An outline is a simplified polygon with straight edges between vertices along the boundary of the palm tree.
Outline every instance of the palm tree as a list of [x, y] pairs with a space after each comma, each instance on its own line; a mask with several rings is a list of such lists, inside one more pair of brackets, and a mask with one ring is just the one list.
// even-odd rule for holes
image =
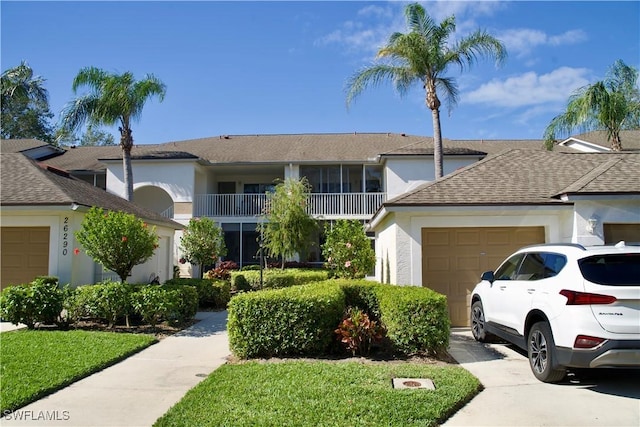
[[120, 143], [123, 153], [124, 182], [127, 200], [131, 201], [133, 196], [133, 182], [131, 160], [131, 153], [133, 145], [131, 122], [140, 118], [144, 105], [149, 98], [156, 96], [162, 101], [166, 92], [166, 86], [154, 76], [149, 74], [142, 80], [136, 82], [132, 73], [128, 72], [121, 74], [110, 73], [95, 67], [88, 67], [80, 70], [73, 82], [73, 90], [75, 94], [79, 87], [86, 87], [91, 90], [88, 94], [78, 97], [67, 105], [63, 111], [62, 118], [62, 126], [69, 131], [75, 131], [86, 122], [92, 124], [113, 125], [117, 123], [120, 134]]
[[37, 138], [50, 143], [53, 142], [52, 131], [48, 121], [53, 115], [49, 109], [48, 91], [44, 86], [45, 79], [39, 76], [34, 76], [33, 69], [23, 60], [18, 66], [8, 69], [2, 73], [0, 81], [1, 95], [1, 120], [0, 135], [4, 138]]
[[18, 66], [9, 69], [2, 73], [1, 82], [2, 97], [3, 101], [19, 99], [26, 100], [33, 102], [37, 102], [48, 103], [48, 91], [43, 87], [45, 81], [42, 77], [33, 75], [33, 71], [26, 61], [22, 61]]
[[579, 88], [571, 95], [565, 112], [553, 118], [544, 133], [545, 143], [548, 149], [552, 148], [557, 134], [564, 134], [568, 136], [576, 127], [583, 131], [605, 130], [613, 151], [622, 151], [622, 144], [620, 134], [622, 130], [635, 129], [640, 129], [640, 95], [637, 84], [638, 78], [638, 70], [625, 64], [622, 60], [617, 60], [609, 69], [604, 80]]
[[441, 105], [438, 90], [442, 91], [450, 112], [458, 100], [458, 90], [454, 79], [444, 76], [450, 66], [458, 66], [462, 72], [480, 58], [493, 58], [499, 66], [507, 57], [506, 49], [501, 42], [483, 30], [478, 30], [464, 38], [450, 44], [449, 39], [455, 28], [455, 16], [450, 16], [437, 25], [421, 5], [413, 3], [406, 6], [405, 15], [408, 33], [395, 33], [391, 35], [386, 45], [379, 49], [376, 59], [387, 59], [386, 63], [376, 63], [357, 72], [347, 81], [347, 107], [366, 88], [371, 85], [376, 86], [387, 80], [391, 80], [395, 88], [401, 95], [405, 95], [413, 84], [420, 84], [426, 93], [425, 100], [427, 106], [432, 112], [434, 139], [434, 157], [436, 178], [443, 177], [442, 140], [439, 109]]

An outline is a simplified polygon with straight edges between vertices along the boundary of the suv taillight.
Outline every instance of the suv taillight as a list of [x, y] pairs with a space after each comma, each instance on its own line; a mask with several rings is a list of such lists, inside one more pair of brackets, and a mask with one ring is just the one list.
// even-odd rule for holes
[[559, 293], [567, 298], [566, 305], [581, 305], [604, 304], [610, 304], [616, 301], [616, 298], [612, 296], [606, 295], [597, 294], [580, 292], [568, 290], [561, 290]]
[[598, 337], [587, 336], [583, 335], [578, 335], [575, 340], [574, 344], [574, 348], [592, 348], [597, 346], [606, 340]]

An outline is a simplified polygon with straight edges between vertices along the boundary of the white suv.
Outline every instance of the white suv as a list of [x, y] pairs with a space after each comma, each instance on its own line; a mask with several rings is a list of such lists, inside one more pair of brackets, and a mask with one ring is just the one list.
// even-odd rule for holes
[[621, 242], [614, 246], [583, 247], [577, 244], [544, 244], [522, 248], [505, 260], [495, 272], [485, 272], [472, 292], [470, 317], [473, 336], [478, 341], [485, 342], [497, 336], [526, 350], [533, 373], [542, 382], [557, 382], [565, 377], [566, 367], [583, 368], [615, 367], [640, 368], [640, 247], [627, 246]]

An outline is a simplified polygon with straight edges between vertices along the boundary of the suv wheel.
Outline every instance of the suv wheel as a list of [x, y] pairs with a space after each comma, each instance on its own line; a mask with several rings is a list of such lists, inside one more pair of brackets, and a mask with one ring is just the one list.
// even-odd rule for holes
[[488, 342], [493, 337], [485, 329], [485, 320], [483, 307], [481, 301], [477, 301], [472, 304], [470, 316], [471, 329], [474, 339], [480, 342]]
[[555, 345], [549, 324], [545, 322], [538, 322], [533, 325], [529, 333], [527, 347], [529, 360], [531, 369], [535, 377], [542, 382], [557, 382], [562, 380], [566, 376], [566, 371], [563, 367], [555, 368], [553, 366], [555, 362]]

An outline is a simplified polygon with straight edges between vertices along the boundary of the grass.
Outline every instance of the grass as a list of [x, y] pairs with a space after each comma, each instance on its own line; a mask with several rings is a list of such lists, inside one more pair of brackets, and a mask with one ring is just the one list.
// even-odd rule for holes
[[[439, 366], [416, 363], [381, 363], [288, 361], [281, 363], [265, 363], [253, 362], [223, 365], [197, 386], [155, 423], [154, 427], [175, 426], [256, 426], [435, 426], [444, 421], [479, 391], [481, 387], [477, 379], [464, 369], [456, 366]], [[437, 390], [411, 389], [394, 390], [391, 385], [394, 377], [429, 378], [434, 381]]]
[[155, 337], [151, 335], [85, 331], [80, 330], [68, 331], [46, 331], [21, 330], [2, 333], [0, 337], [0, 412], [14, 410], [68, 385], [78, 380], [115, 363], [156, 342]]

